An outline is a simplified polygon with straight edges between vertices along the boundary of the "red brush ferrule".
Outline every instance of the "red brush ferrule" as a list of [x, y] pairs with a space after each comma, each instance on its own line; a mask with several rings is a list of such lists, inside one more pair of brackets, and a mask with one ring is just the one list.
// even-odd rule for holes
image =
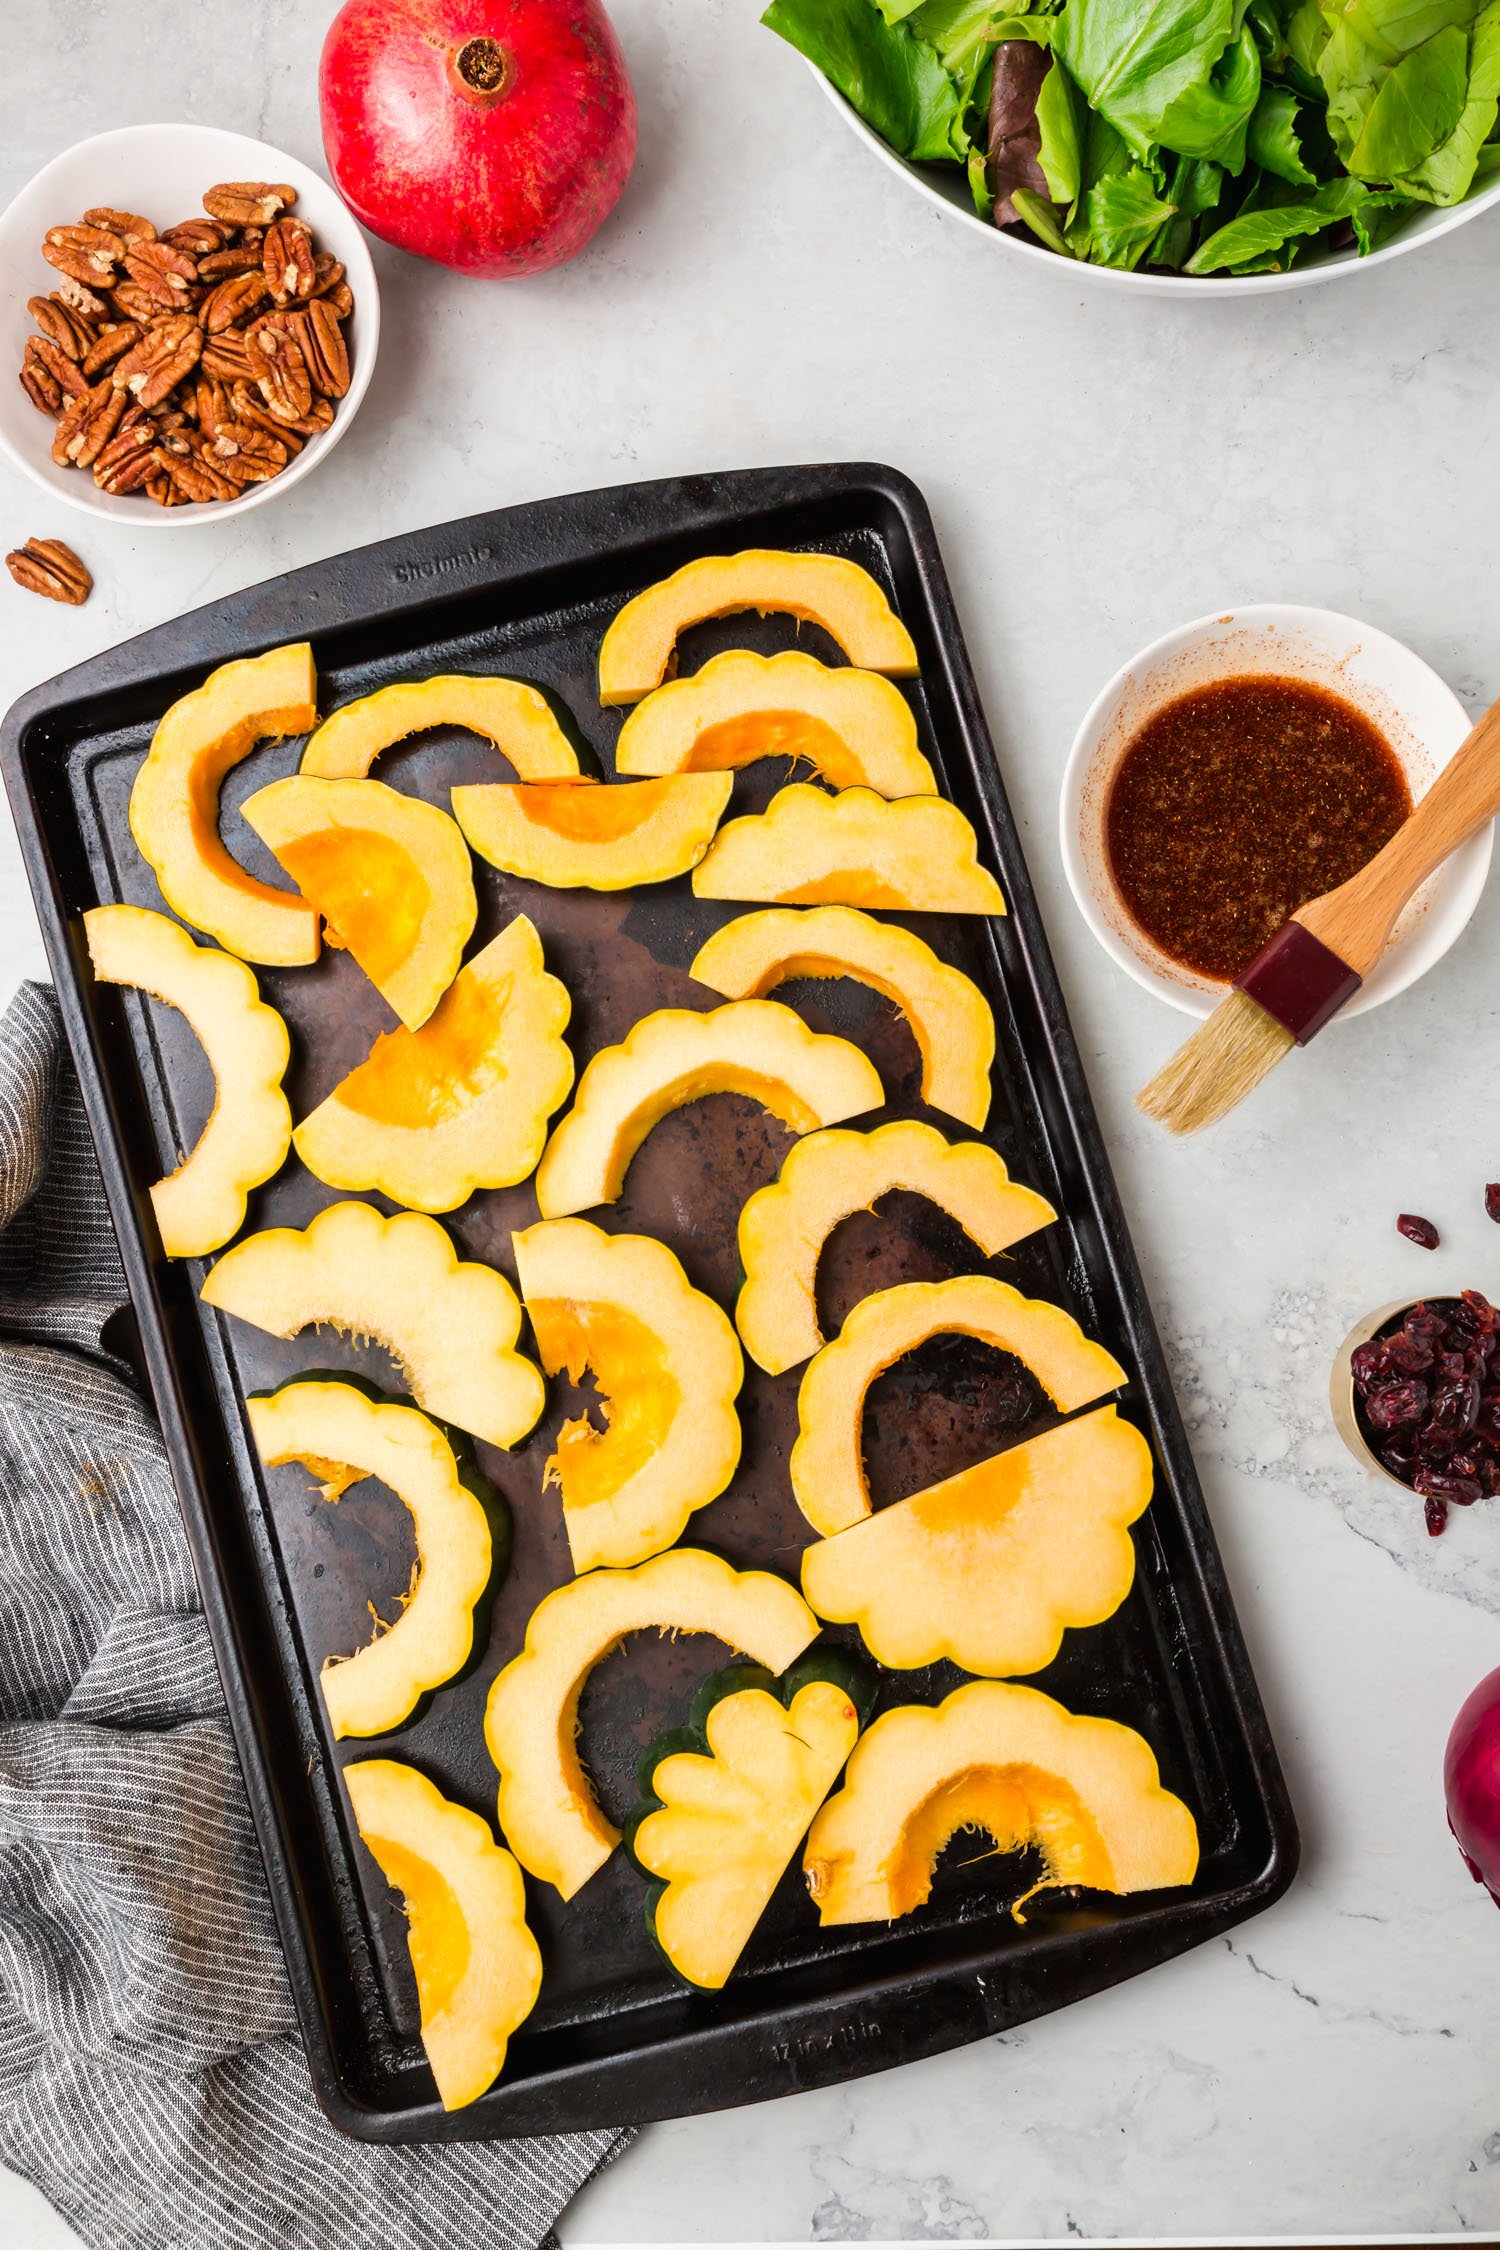
[[1363, 980], [1334, 951], [1293, 918], [1276, 933], [1232, 982], [1288, 1031], [1299, 1045], [1305, 1045], [1358, 989]]

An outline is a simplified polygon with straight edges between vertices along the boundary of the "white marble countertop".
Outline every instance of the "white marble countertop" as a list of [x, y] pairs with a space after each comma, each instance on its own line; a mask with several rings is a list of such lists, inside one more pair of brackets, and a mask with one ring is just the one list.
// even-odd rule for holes
[[[1228, 1939], [1068, 2012], [926, 2064], [771, 2105], [655, 2127], [567, 2215], [567, 2243], [737, 2240], [1500, 2233], [1500, 1918], [1465, 1876], [1444, 1828], [1439, 1763], [1453, 1711], [1500, 1654], [1500, 1509], [1477, 1509], [1430, 1542], [1416, 1506], [1362, 1478], [1337, 1441], [1325, 1406], [1328, 1358], [1355, 1315], [1408, 1289], [1500, 1285], [1482, 1185], [1500, 1172], [1500, 1128], [1487, 1115], [1500, 1051], [1500, 884], [1440, 970], [1391, 1008], [1338, 1027], [1202, 1145], [1173, 1146], [1134, 1115], [1129, 1097], [1182, 1028], [1097, 951], [1066, 895], [1054, 834], [1057, 780], [1081, 708], [1115, 666], [1166, 627], [1229, 602], [1279, 597], [1346, 609], [1409, 640], [1474, 705], [1500, 688], [1494, 588], [1494, 369], [1500, 357], [1499, 221], [1482, 222], [1356, 283], [1240, 303], [1135, 301], [1023, 263], [928, 207], [855, 144], [793, 55], [756, 26], [754, 0], [619, 0], [615, 10], [641, 95], [642, 161], [622, 209], [583, 262], [526, 284], [480, 286], [377, 248], [388, 340], [358, 426], [314, 478], [246, 521], [152, 538], [67, 515], [0, 466], [0, 532], [74, 539], [99, 583], [81, 612], [39, 602], [0, 577], [0, 701], [114, 641], [270, 574], [391, 532], [554, 492], [676, 472], [822, 458], [884, 458], [928, 492], [1304, 1837], [1303, 1873], [1284, 1902]], [[314, 63], [326, 7], [258, 0], [224, 39], [222, 11], [175, 11], [172, 38], [143, 40], [129, 0], [94, 0], [84, 22], [58, 10], [9, 43], [0, 200], [63, 144], [107, 125], [181, 114], [243, 128], [319, 162]], [[9, 828], [0, 842], [0, 988], [44, 967]], [[27, 2189], [0, 2179], [0, 2241], [19, 2249], [73, 2240]], [[1429, 1213], [1445, 1245], [1427, 1257], [1393, 1232], [1398, 1209]]]

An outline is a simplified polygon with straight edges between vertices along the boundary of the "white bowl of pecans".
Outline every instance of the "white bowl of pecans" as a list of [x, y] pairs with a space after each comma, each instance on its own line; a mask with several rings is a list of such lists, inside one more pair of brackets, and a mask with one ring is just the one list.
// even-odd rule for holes
[[56, 498], [92, 514], [152, 525], [214, 522], [260, 505], [307, 474], [349, 427], [371, 377], [379, 336], [378, 284], [362, 232], [330, 184], [296, 159], [246, 136], [190, 123], [119, 128], [75, 145], [43, 168], [0, 215], [0, 350], [20, 379], [0, 383], [0, 445], [29, 476]]

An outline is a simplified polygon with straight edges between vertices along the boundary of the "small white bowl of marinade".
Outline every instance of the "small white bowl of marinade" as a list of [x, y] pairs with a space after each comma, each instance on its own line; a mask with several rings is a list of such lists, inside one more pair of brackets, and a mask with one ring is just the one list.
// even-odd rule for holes
[[[1101, 945], [1132, 978], [1187, 1014], [1206, 1018], [1234, 977], [1296, 908], [1352, 876], [1388, 839], [1470, 731], [1471, 718], [1453, 691], [1424, 661], [1389, 635], [1333, 611], [1263, 603], [1195, 620], [1160, 639], [1122, 668], [1097, 697], [1079, 728], [1062, 785], [1060, 846], [1077, 905]], [[1402, 912], [1382, 961], [1341, 1013], [1355, 1015], [1407, 988], [1447, 951], [1469, 921], [1488, 872], [1493, 836], [1488, 827], [1448, 860]]]

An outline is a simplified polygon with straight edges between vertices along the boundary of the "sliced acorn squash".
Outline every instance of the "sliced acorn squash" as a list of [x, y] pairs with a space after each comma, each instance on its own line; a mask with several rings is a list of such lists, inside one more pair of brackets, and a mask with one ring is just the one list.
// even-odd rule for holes
[[644, 1802], [626, 1824], [625, 1845], [638, 1869], [652, 1881], [646, 1904], [647, 1927], [671, 1966], [687, 1981], [710, 1990], [723, 1987], [854, 1746], [872, 1700], [870, 1684], [844, 1657], [814, 1650], [778, 1681], [763, 1668], [736, 1664], [710, 1678], [694, 1698], [690, 1725], [663, 1736], [649, 1749], [638, 1771]]
[[546, 971], [540, 939], [527, 917], [519, 916], [463, 967], [420, 1030], [399, 1029], [378, 1038], [369, 1054], [295, 1130], [296, 1151], [314, 1176], [336, 1189], [377, 1191], [414, 1210], [436, 1213], [453, 1210], [478, 1189], [506, 1187], [530, 1176], [542, 1153], [550, 1117], [568, 1096], [575, 1071], [564, 1035], [571, 1004], [565, 985]]
[[615, 747], [617, 773], [655, 775], [741, 768], [762, 758], [778, 755], [807, 763], [832, 787], [868, 786], [887, 798], [936, 793], [933, 771], [918, 747], [915, 715], [902, 692], [880, 673], [849, 667], [829, 667], [799, 650], [766, 657], [745, 651], [730, 651], [713, 658], [691, 677], [667, 681], [629, 712]]
[[[366, 1476], [376, 1478], [399, 1498], [411, 1514], [417, 1553], [416, 1574], [396, 1620], [354, 1654], [325, 1662], [320, 1683], [333, 1732], [336, 1738], [382, 1735], [403, 1725], [426, 1693], [462, 1671], [473, 1651], [474, 1608], [488, 1588], [497, 1558], [491, 1524], [509, 1528], [508, 1510], [500, 1493], [478, 1474], [467, 1454], [438, 1424], [409, 1403], [374, 1399], [358, 1385], [322, 1377], [295, 1381], [246, 1402], [250, 1425], [261, 1459], [269, 1467], [297, 1460], [307, 1465], [331, 1502]], [[508, 1561], [509, 1540], [502, 1529], [500, 1568]]]
[[544, 1372], [578, 1381], [589, 1368], [602, 1395], [603, 1430], [585, 1416], [564, 1423], [545, 1480], [559, 1487], [575, 1570], [635, 1564], [675, 1542], [692, 1513], [725, 1491], [739, 1462], [742, 1435], [735, 1401], [743, 1379], [743, 1362], [732, 1324], [714, 1301], [693, 1288], [673, 1252], [655, 1239], [633, 1234], [610, 1235], [582, 1218], [544, 1221], [513, 1236], [522, 1293]]
[[777, 792], [765, 811], [725, 823], [691, 876], [694, 894], [707, 898], [950, 913], [1004, 914], [1005, 901], [993, 876], [979, 865], [974, 830], [956, 806], [935, 795], [886, 800], [867, 788], [851, 788], [832, 796], [808, 783], [793, 783]]
[[523, 780], [565, 779], [579, 773], [577, 754], [543, 694], [523, 681], [495, 676], [441, 675], [422, 680], [402, 682], [377, 690], [332, 712], [309, 738], [299, 768], [303, 774], [333, 779], [364, 778], [379, 755], [414, 733], [441, 726], [457, 726], [490, 740]]
[[429, 1413], [504, 1449], [516, 1445], [538, 1421], [545, 1403], [545, 1385], [538, 1369], [515, 1348], [521, 1325], [520, 1301], [504, 1276], [490, 1267], [461, 1261], [442, 1226], [414, 1212], [384, 1217], [370, 1205], [345, 1201], [322, 1211], [304, 1231], [280, 1227], [248, 1237], [216, 1262], [201, 1290], [203, 1301], [284, 1339], [315, 1323], [380, 1342], [400, 1364], [417, 1403]]
[[579, 1696], [590, 1672], [628, 1633], [643, 1629], [710, 1634], [780, 1674], [816, 1638], [817, 1621], [792, 1586], [767, 1572], [738, 1572], [720, 1558], [693, 1548], [675, 1548], [628, 1570], [598, 1570], [576, 1578], [547, 1595], [530, 1619], [523, 1651], [500, 1672], [489, 1694], [486, 1739], [500, 1778], [498, 1820], [521, 1865], [570, 1898], [612, 1854], [621, 1834], [601, 1811], [580, 1761], [576, 1738]]
[[596, 1053], [581, 1075], [572, 1109], [554, 1130], [537, 1173], [536, 1192], [543, 1217], [560, 1217], [618, 1199], [630, 1162], [649, 1132], [670, 1110], [715, 1093], [738, 1092], [760, 1101], [797, 1135], [881, 1105], [885, 1096], [877, 1071], [860, 1050], [838, 1036], [813, 1033], [793, 1011], [777, 1002], [747, 999], [701, 1014], [679, 1009], [658, 1010], [638, 1020], [624, 1042]]
[[1097, 1625], [1119, 1608], [1132, 1583], [1136, 1558], [1128, 1527], [1147, 1507], [1152, 1493], [1152, 1457], [1143, 1436], [1110, 1407], [1081, 1416], [888, 1507], [805, 1550], [802, 1561], [803, 1594], [821, 1618], [856, 1625], [874, 1657], [896, 1670], [916, 1669], [948, 1658], [967, 1672], [1000, 1677], [1038, 1671], [1055, 1658], [1065, 1629]]
[[784, 613], [819, 624], [840, 644], [852, 665], [883, 674], [911, 676], [919, 669], [912, 639], [873, 577], [853, 561], [827, 554], [750, 548], [735, 555], [700, 557], [623, 605], [604, 634], [599, 657], [599, 701], [606, 706], [635, 703], [666, 679], [680, 632], [693, 623], [746, 610]]
[[244, 1222], [248, 1193], [279, 1170], [291, 1144], [291, 1113], [282, 1085], [291, 1049], [281, 1015], [261, 1000], [254, 975], [244, 962], [228, 953], [198, 946], [182, 927], [165, 916], [133, 905], [111, 904], [87, 911], [83, 918], [94, 974], [101, 982], [135, 987], [180, 1010], [199, 1040], [216, 1079], [214, 1107], [194, 1148], [172, 1172], [149, 1190], [164, 1252], [170, 1257], [202, 1256], [227, 1242]]
[[1059, 1702], [1031, 1688], [987, 1680], [965, 1684], [935, 1708], [907, 1705], [884, 1713], [863, 1735], [850, 1760], [844, 1784], [812, 1822], [803, 1868], [823, 1925], [895, 1920], [926, 1902], [937, 1858], [954, 1833], [981, 1830], [1001, 1853], [1036, 1847], [1044, 1858], [1045, 1875], [1025, 1897], [1048, 1887], [1078, 1885], [1119, 1894], [1188, 1884], [1197, 1871], [1197, 1827], [1185, 1803], [1161, 1787], [1155, 1755], [1138, 1732], [1110, 1720], [1072, 1715]]
[[972, 979], [940, 959], [921, 937], [850, 907], [828, 906], [810, 909], [774, 908], [737, 917], [712, 935], [690, 966], [692, 977], [731, 998], [763, 996], [788, 979], [850, 977], [879, 991], [905, 1014], [922, 1058], [922, 1101], [978, 1130], [988, 1117], [995, 1032], [993, 1013]]
[[732, 790], [732, 775], [700, 772], [606, 786], [584, 781], [456, 786], [452, 791], [453, 812], [474, 851], [502, 871], [558, 888], [579, 887], [609, 891], [665, 881], [690, 871], [708, 848]]
[[270, 784], [245, 801], [243, 815], [327, 921], [329, 941], [344, 945], [409, 1030], [425, 1022], [452, 981], [477, 915], [468, 847], [452, 819], [440, 809], [373, 780], [326, 780], [299, 774]]
[[951, 1144], [933, 1126], [902, 1119], [865, 1132], [841, 1128], [810, 1135], [790, 1149], [777, 1180], [753, 1194], [743, 1206], [737, 1236], [745, 1279], [734, 1317], [750, 1356], [770, 1374], [779, 1374], [816, 1353], [823, 1343], [816, 1302], [817, 1269], [822, 1250], [837, 1224], [857, 1211], [872, 1209], [889, 1192], [903, 1190], [924, 1195], [956, 1219], [986, 1256], [993, 1256], [1055, 1219], [1055, 1211], [1043, 1197], [1010, 1180], [1003, 1158], [977, 1141]]
[[300, 733], [316, 724], [316, 679], [310, 643], [304, 641], [221, 666], [199, 687], [173, 704], [159, 724], [132, 787], [129, 810], [130, 829], [170, 908], [183, 919], [246, 960], [280, 966], [310, 964], [319, 952], [318, 914], [304, 899], [253, 878], [227, 851], [218, 833], [219, 792], [227, 772], [262, 741]]
[[1076, 1321], [1059, 1306], [1025, 1297], [1008, 1284], [992, 1277], [965, 1275], [938, 1282], [905, 1283], [865, 1298], [849, 1315], [838, 1337], [819, 1351], [804, 1373], [799, 1394], [800, 1434], [791, 1452], [790, 1471], [794, 1495], [807, 1520], [825, 1537], [846, 1529], [872, 1512], [860, 1451], [864, 1398], [875, 1377], [933, 1336], [949, 1331], [971, 1335], [1021, 1359], [1060, 1408], [1070, 1412], [1124, 1383], [1127, 1373], [1104, 1347], [1086, 1338]]
[[542, 1980], [541, 1954], [526, 1922], [524, 1886], [520, 1868], [478, 1815], [447, 1798], [417, 1770], [393, 1760], [369, 1759], [347, 1764], [343, 1774], [361, 1836], [392, 1888], [401, 1892], [409, 1919], [408, 1943], [419, 1996], [422, 2040], [444, 2108], [454, 2111], [475, 2100], [491, 2086], [503, 2067], [510, 2037], [535, 2006]]

